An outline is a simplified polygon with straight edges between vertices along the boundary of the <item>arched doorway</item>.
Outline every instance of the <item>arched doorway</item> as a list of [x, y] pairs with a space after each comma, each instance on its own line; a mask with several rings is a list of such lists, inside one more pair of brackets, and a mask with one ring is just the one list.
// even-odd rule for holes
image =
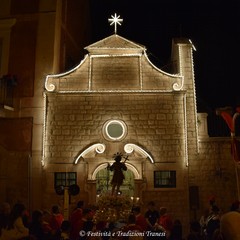
[[[96, 193], [97, 195], [108, 192], [111, 192], [111, 181], [113, 174], [112, 170], [111, 172], [107, 167], [98, 171], [96, 175]], [[134, 195], [135, 187], [134, 180], [134, 176], [133, 172], [129, 169], [128, 170], [124, 172], [125, 179], [124, 180], [123, 184], [120, 188], [121, 193], [125, 195], [132, 196]]]
[[[114, 162], [108, 162], [102, 163], [98, 165], [92, 164], [93, 162], [89, 161], [91, 164], [88, 164], [88, 171], [90, 172], [89, 177], [87, 181], [86, 189], [88, 193], [88, 202], [95, 205], [98, 195], [107, 191], [111, 192], [111, 186], [112, 172], [107, 170], [108, 165]], [[125, 172], [125, 178], [124, 185], [120, 187], [121, 192], [131, 197], [137, 197], [141, 199], [143, 190], [145, 185], [142, 176], [142, 163], [136, 163], [131, 162], [131, 163], [126, 162], [127, 169], [129, 169]]]

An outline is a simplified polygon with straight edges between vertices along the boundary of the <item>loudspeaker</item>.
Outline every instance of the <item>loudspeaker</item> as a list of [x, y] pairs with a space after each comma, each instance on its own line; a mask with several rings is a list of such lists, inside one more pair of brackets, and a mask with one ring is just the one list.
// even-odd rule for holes
[[193, 210], [199, 209], [199, 187], [197, 186], [190, 186], [189, 189], [189, 199], [190, 209]]
[[72, 184], [74, 185], [70, 185], [69, 188], [69, 194], [74, 196], [78, 194], [79, 194], [80, 191], [80, 187], [76, 184]]

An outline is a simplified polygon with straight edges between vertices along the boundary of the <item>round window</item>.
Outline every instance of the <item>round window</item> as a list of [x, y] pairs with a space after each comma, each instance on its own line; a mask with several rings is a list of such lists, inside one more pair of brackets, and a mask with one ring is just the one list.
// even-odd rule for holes
[[109, 140], [115, 141], [117, 140], [121, 140], [125, 137], [127, 133], [126, 130], [126, 126], [124, 122], [119, 120], [108, 120], [104, 125], [103, 129], [104, 137]]

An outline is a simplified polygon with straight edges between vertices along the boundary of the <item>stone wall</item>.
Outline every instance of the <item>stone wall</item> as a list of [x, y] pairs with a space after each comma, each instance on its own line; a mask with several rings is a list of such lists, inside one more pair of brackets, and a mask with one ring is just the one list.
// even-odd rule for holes
[[[47, 104], [47, 117], [45, 151], [46, 155], [45, 160], [46, 166], [44, 167], [45, 179], [43, 182], [45, 190], [44, 198], [44, 204], [46, 205], [54, 201], [61, 201], [61, 197], [57, 196], [54, 191], [53, 184], [54, 172], [63, 171], [78, 171], [78, 183], [82, 191], [78, 197], [87, 201], [90, 195], [95, 193], [90, 191], [86, 181], [88, 174], [88, 165], [92, 161], [82, 162], [77, 165], [73, 165], [74, 160], [83, 149], [93, 143], [99, 142], [106, 144], [106, 150], [103, 155], [94, 157], [99, 160], [98, 165], [105, 159], [110, 160], [115, 152], [124, 152], [123, 148], [124, 144], [131, 142], [144, 147], [153, 157], [156, 163], [152, 164], [146, 160], [143, 164], [143, 173], [144, 183], [142, 197], [143, 210], [146, 210], [147, 203], [151, 200], [156, 201], [157, 206], [167, 206], [175, 218], [182, 219], [185, 230], [188, 225], [188, 191], [187, 184], [188, 172], [185, 161], [184, 122], [184, 111], [183, 107], [182, 94], [176, 93], [161, 93], [157, 94], [145, 93], [133, 93], [129, 94], [125, 93], [91, 94], [62, 94], [48, 93]], [[109, 142], [103, 137], [102, 128], [105, 122], [111, 119], [118, 119], [124, 121], [127, 126], [127, 137], [121, 142]], [[162, 190], [154, 188], [154, 180], [153, 176], [155, 170], [176, 170], [177, 174], [177, 185], [176, 189], [170, 189]]]
[[238, 199], [236, 182], [235, 163], [231, 155], [231, 142], [229, 138], [205, 138], [200, 141], [200, 149], [199, 153], [194, 161], [189, 161], [189, 185], [195, 186], [199, 186], [200, 211], [198, 214], [200, 216], [205, 208], [208, 207], [208, 200], [210, 196], [216, 196], [217, 205], [221, 208], [223, 212], [228, 211], [231, 204], [234, 200]]

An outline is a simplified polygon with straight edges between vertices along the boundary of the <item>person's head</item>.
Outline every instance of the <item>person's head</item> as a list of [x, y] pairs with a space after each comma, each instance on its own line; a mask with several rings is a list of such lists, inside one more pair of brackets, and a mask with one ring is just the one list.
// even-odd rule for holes
[[11, 208], [9, 203], [5, 202], [1, 204], [0, 209], [0, 214], [7, 215], [9, 215], [11, 211]]
[[239, 211], [240, 202], [237, 200], [233, 202], [230, 208], [230, 211]]
[[167, 213], [167, 208], [165, 207], [161, 207], [159, 211], [160, 215], [163, 215]]
[[25, 204], [20, 203], [16, 203], [13, 207], [10, 214], [9, 219], [8, 229], [12, 229], [17, 218], [21, 217], [21, 219], [24, 215], [24, 213], [26, 209], [24, 205]]
[[141, 210], [139, 206], [134, 206], [132, 209], [133, 214], [137, 215], [138, 214], [139, 214]]
[[217, 214], [219, 213], [220, 209], [215, 205], [213, 205], [211, 209], [212, 211], [212, 213]]
[[152, 201], [151, 200], [148, 204], [148, 208], [151, 210], [153, 210], [155, 207], [155, 203]]
[[128, 224], [135, 224], [136, 222], [136, 218], [134, 214], [130, 214], [128, 218]]
[[24, 205], [25, 204], [20, 203], [16, 203], [13, 207], [11, 213], [11, 215], [13, 215], [17, 217], [22, 217], [26, 209]]
[[64, 220], [61, 225], [61, 231], [64, 232], [69, 232], [71, 227], [70, 221], [66, 220]]
[[79, 202], [78, 200], [77, 207], [78, 208], [82, 208], [84, 204], [84, 203], [81, 199]]
[[42, 211], [38, 210], [34, 210], [36, 211], [33, 211], [32, 216], [32, 222], [35, 223], [41, 223], [43, 219], [43, 215]]
[[60, 213], [60, 207], [57, 205], [53, 205], [52, 208], [52, 212], [53, 214], [57, 214]]

